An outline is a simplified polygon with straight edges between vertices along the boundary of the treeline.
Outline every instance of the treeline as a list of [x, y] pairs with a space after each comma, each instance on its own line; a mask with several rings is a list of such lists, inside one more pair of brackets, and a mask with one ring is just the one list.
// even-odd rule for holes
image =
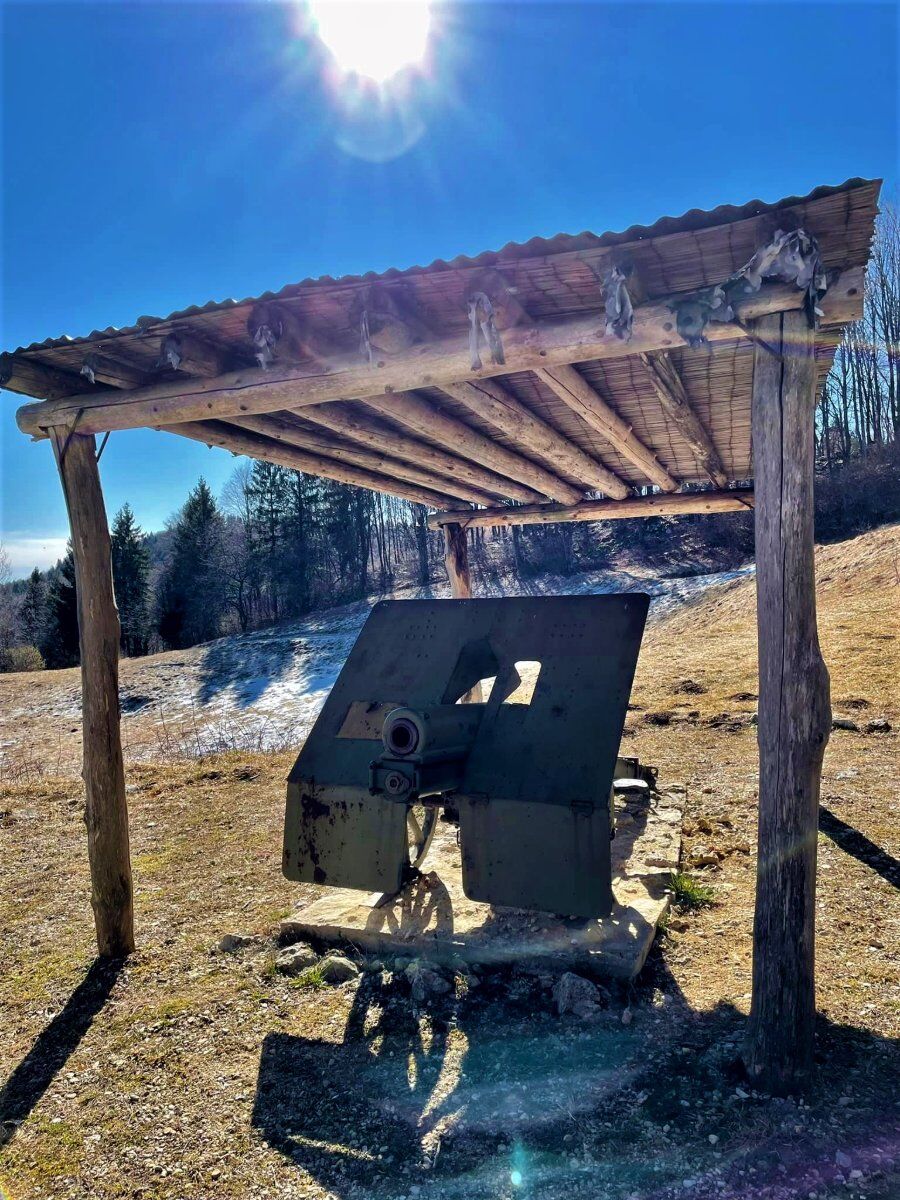
[[895, 203], [887, 203], [877, 218], [871, 257], [867, 272], [864, 309], [861, 320], [847, 326], [818, 401], [816, 417], [817, 441], [817, 464], [820, 469], [831, 473], [856, 459], [883, 458], [883, 451], [897, 442], [900, 431], [900, 210]]
[[[183, 648], [231, 633], [301, 616], [317, 606], [348, 601], [395, 586], [399, 570], [405, 582], [428, 583], [439, 554], [439, 535], [428, 532], [422, 506], [257, 461], [238, 470], [218, 502], [202, 478], [162, 535], [144, 534], [127, 503], [114, 517], [111, 527], [113, 581], [120, 616], [122, 652], [133, 657], [165, 649]], [[79, 663], [74, 559], [70, 548], [64, 558], [46, 573], [35, 569], [25, 582], [0, 591], [0, 665], [7, 670], [66, 667]]]

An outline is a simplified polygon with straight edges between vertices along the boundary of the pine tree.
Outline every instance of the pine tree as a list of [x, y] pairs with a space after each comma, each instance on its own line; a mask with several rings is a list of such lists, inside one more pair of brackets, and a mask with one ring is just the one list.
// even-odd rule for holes
[[57, 565], [53, 572], [49, 586], [47, 602], [47, 619], [43, 640], [39, 647], [48, 668], [59, 668], [77, 665], [80, 659], [75, 571], [73, 551], [70, 543], [66, 555]]
[[290, 470], [258, 459], [254, 462], [247, 488], [247, 495], [250, 518], [250, 544], [255, 576], [261, 591], [266, 615], [270, 620], [277, 621], [283, 616], [283, 599], [285, 588], [285, 573], [284, 568], [286, 521], [290, 483]]
[[43, 575], [39, 569], [35, 568], [28, 579], [24, 596], [18, 614], [18, 621], [22, 644], [38, 647], [44, 641], [48, 615], [48, 600], [46, 583]]
[[171, 559], [161, 578], [157, 601], [157, 622], [160, 635], [166, 646], [181, 648], [218, 637], [227, 600], [224, 564], [224, 522], [207, 483], [202, 478], [190, 494], [173, 527], [173, 549]]
[[120, 642], [123, 653], [132, 657], [147, 654], [149, 638], [148, 593], [149, 557], [142, 532], [127, 502], [114, 518], [111, 537], [112, 566], [115, 594], [119, 612], [121, 628]]

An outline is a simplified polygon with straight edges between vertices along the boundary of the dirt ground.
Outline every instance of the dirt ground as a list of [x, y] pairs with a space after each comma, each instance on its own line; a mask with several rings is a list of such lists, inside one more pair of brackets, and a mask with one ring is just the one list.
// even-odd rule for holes
[[[294, 752], [268, 756], [242, 753], [130, 765], [128, 772], [139, 950], [126, 964], [94, 965], [80, 782], [70, 774], [25, 773], [0, 785], [3, 886], [0, 898], [0, 1115], [4, 1119], [0, 1191], [11, 1197], [293, 1197], [392, 1200], [438, 1197], [750, 1198], [764, 1200], [900, 1197], [900, 832], [897, 803], [900, 648], [900, 529], [894, 526], [818, 552], [820, 623], [836, 716], [854, 721], [859, 730], [834, 729], [824, 766], [819, 843], [817, 1075], [804, 1098], [776, 1099], [752, 1091], [737, 1063], [749, 1005], [756, 796], [754, 586], [750, 579], [684, 608], [650, 628], [642, 652], [624, 748], [657, 765], [662, 779], [686, 787], [683, 866], [714, 891], [712, 906], [672, 914], [635, 986], [607, 989], [596, 1020], [555, 1015], [551, 977], [534, 964], [455, 981], [452, 992], [418, 1004], [392, 962], [335, 988], [274, 971], [278, 921], [317, 890], [290, 885], [279, 875], [284, 780]], [[226, 932], [253, 939], [232, 953], [216, 949]], [[894, 729], [865, 731], [886, 720]]]

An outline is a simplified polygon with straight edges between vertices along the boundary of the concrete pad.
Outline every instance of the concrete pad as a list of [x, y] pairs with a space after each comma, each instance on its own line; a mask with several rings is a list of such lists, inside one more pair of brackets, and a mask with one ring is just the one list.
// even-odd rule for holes
[[348, 889], [333, 889], [281, 923], [284, 941], [307, 939], [320, 943], [349, 942], [367, 955], [384, 958], [421, 957], [441, 962], [460, 960], [474, 965], [523, 964], [582, 970], [616, 979], [633, 979], [644, 964], [659, 921], [670, 905], [666, 889], [670, 872], [678, 868], [681, 844], [682, 795], [627, 795], [617, 802], [616, 836], [612, 843], [613, 890], [616, 904], [610, 917], [598, 920], [571, 919], [471, 901], [463, 894], [460, 855], [454, 828], [440, 824], [425, 864], [424, 873], [394, 896], [369, 895]]

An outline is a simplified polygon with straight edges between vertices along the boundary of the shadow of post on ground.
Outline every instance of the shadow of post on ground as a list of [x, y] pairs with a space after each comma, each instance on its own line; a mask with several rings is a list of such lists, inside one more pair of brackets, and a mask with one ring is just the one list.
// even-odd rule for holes
[[93, 962], [84, 978], [71, 995], [62, 1009], [38, 1036], [25, 1057], [14, 1070], [0, 1091], [0, 1147], [8, 1143], [76, 1049], [107, 1001], [124, 965], [124, 959], [97, 959]]

